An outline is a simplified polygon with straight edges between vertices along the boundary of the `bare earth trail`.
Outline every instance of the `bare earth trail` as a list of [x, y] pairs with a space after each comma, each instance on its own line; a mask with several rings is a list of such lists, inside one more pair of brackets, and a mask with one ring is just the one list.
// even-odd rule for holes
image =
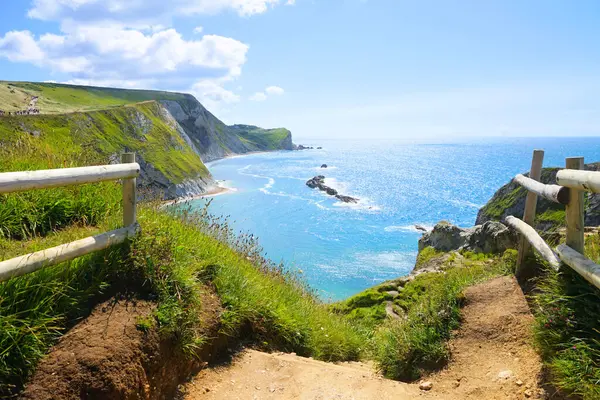
[[531, 325], [533, 318], [520, 288], [513, 277], [501, 277], [466, 289], [466, 304], [462, 311], [463, 319], [461, 327], [450, 342], [453, 358], [446, 368], [425, 378], [434, 384], [430, 391], [421, 391], [418, 384], [402, 383], [381, 378], [370, 365], [362, 363], [349, 363], [331, 364], [284, 353], [268, 354], [251, 350], [245, 351], [230, 365], [202, 370], [185, 388], [185, 400], [258, 399], [407, 399], [422, 398], [459, 400], [466, 399], [537, 399], [546, 398], [546, 394], [539, 387], [541, 364], [539, 357], [531, 345]]

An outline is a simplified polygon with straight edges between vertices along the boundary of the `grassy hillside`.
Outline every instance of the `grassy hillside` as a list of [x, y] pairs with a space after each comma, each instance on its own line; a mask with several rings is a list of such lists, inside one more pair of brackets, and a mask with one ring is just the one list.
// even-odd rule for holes
[[274, 150], [284, 148], [284, 142], [290, 138], [290, 131], [284, 128], [265, 129], [254, 126], [244, 125], [234, 125], [230, 127], [241, 139], [245, 143], [252, 149], [260, 150]]
[[[168, 109], [204, 160], [213, 160], [231, 154], [240, 154], [252, 151], [268, 151], [285, 149], [292, 150], [291, 132], [283, 128], [265, 129], [248, 125], [238, 125], [228, 126], [206, 109], [192, 96], [188, 94], [148, 90], [137, 90], [68, 85], [51, 83], [16, 82], [0, 81], [0, 110], [12, 112], [26, 109], [33, 95], [38, 97], [36, 108], [44, 115], [51, 115], [115, 110], [127, 106], [140, 106], [147, 102], [156, 102], [162, 107]], [[115, 121], [118, 125], [123, 119]]]
[[[198, 156], [184, 141], [174, 127], [172, 122], [166, 119], [157, 103], [149, 102], [134, 105], [84, 113], [7, 117], [0, 118], [0, 141], [4, 144], [3, 148], [11, 153], [12, 157], [3, 157], [0, 161], [1, 171], [101, 164], [107, 163], [110, 156], [114, 156], [125, 150], [135, 152], [175, 183], [199, 176], [208, 176], [208, 171]], [[33, 152], [39, 156], [32, 158]]]
[[6, 111], [16, 111], [26, 109], [32, 96], [39, 96], [38, 107], [42, 112], [50, 114], [89, 111], [118, 107], [124, 105], [153, 100], [180, 100], [186, 96], [178, 93], [144, 90], [120, 89], [70, 85], [50, 83], [16, 82], [0, 81], [0, 109]]

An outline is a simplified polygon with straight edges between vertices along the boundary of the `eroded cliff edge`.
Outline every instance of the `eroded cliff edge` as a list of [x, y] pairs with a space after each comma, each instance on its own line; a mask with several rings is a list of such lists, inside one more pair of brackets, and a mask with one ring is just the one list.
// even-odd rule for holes
[[90, 159], [97, 164], [118, 163], [121, 152], [134, 152], [142, 170], [137, 185], [143, 198], [156, 198], [167, 200], [204, 194], [214, 188], [216, 184], [204, 163], [231, 155], [258, 151], [293, 150], [291, 132], [285, 128], [265, 129], [249, 125], [226, 125], [211, 113], [190, 94], [155, 91], [103, 88], [43, 83], [13, 82], [0, 82], [0, 85], [8, 85], [20, 98], [39, 97], [41, 113], [36, 115], [13, 115], [0, 118], [0, 146], [14, 149], [18, 153], [24, 140], [35, 149], [40, 160], [47, 160], [29, 168], [58, 168], [88, 165]]

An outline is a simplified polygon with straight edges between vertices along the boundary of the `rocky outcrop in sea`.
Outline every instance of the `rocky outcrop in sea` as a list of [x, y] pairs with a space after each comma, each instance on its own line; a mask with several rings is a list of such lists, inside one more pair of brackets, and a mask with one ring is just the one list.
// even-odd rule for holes
[[321, 175], [312, 178], [307, 181], [306, 185], [311, 188], [316, 188], [327, 193], [327, 194], [335, 197], [339, 200], [346, 203], [357, 203], [358, 199], [353, 197], [339, 194], [336, 189], [332, 188], [324, 184], [325, 176]]

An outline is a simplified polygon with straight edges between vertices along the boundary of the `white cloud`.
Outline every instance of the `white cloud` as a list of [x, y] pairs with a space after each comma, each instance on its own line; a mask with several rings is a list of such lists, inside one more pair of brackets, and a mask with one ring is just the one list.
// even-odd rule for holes
[[256, 93], [250, 97], [250, 100], [260, 102], [264, 101], [267, 99], [267, 95], [263, 92], [258, 92]]
[[282, 87], [274, 86], [270, 86], [265, 89], [265, 93], [268, 95], [283, 95], [284, 93], [284, 89], [280, 88]]
[[[28, 16], [36, 19], [58, 22], [59, 32], [35, 35], [28, 31], [0, 32], [0, 57], [15, 62], [29, 63], [58, 74], [66, 75], [69, 83], [132, 88], [153, 88], [193, 92], [201, 100], [214, 107], [239, 101], [239, 96], [225, 87], [241, 74], [247, 59], [248, 45], [233, 38], [217, 35], [203, 35], [203, 26], [198, 26], [192, 31], [198, 36], [191, 40], [185, 39], [175, 28], [169, 28], [174, 18], [231, 11], [243, 17], [266, 12], [269, 8], [282, 4], [292, 4], [289, 0], [135, 0], [31, 0]], [[261, 96], [280, 94], [277, 87], [267, 89]]]
[[261, 102], [266, 100], [270, 96], [280, 96], [284, 94], [284, 89], [278, 86], [268, 86], [264, 91], [258, 92], [257, 92], [249, 98], [250, 100], [255, 101]]
[[217, 80], [203, 79], [193, 84], [191, 92], [205, 107], [212, 111], [219, 110], [222, 105], [236, 103], [240, 101], [240, 96], [222, 87], [222, 80]]
[[173, 86], [188, 88], [199, 95], [199, 99], [207, 99], [210, 103], [238, 101], [239, 97], [220, 86], [240, 75], [249, 46], [234, 39], [216, 35], [205, 35], [197, 40], [185, 40], [174, 28], [150, 33], [108, 24], [97, 24], [83, 25], [66, 22], [61, 26], [62, 34], [45, 34], [36, 39], [29, 31], [12, 31], [0, 37], [0, 56], [16, 62], [27, 62], [52, 71], [71, 75], [70, 83], [147, 88], [159, 86], [169, 89]]
[[30, 31], [10, 31], [5, 34], [4, 37], [0, 37], [0, 56], [6, 57], [8, 60], [18, 62], [24, 62], [41, 63], [44, 58], [44, 54]]

